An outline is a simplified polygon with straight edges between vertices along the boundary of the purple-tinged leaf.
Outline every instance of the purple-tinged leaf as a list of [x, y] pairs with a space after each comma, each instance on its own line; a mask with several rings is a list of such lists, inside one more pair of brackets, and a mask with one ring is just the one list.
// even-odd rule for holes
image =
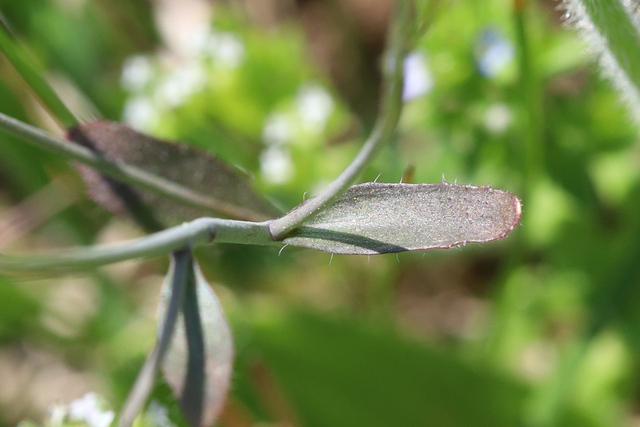
[[305, 247], [338, 254], [374, 254], [438, 248], [450, 248], [457, 245], [475, 242], [487, 242], [505, 237], [521, 220], [521, 204], [517, 197], [507, 192], [491, 188], [443, 183], [431, 184], [368, 183], [352, 186], [330, 207], [310, 219], [284, 239], [285, 243], [295, 246]]
[[[67, 138], [101, 153], [107, 160], [124, 162], [183, 186], [195, 192], [216, 199], [221, 207], [218, 213], [231, 218], [249, 220], [263, 220], [277, 216], [277, 212], [254, 192], [247, 179], [209, 153], [182, 143], [161, 140], [138, 132], [120, 123], [101, 121], [93, 121], [69, 129]], [[78, 165], [88, 187], [90, 196], [99, 204], [116, 214], [128, 215], [126, 205], [135, 207], [143, 204], [150, 207], [161, 224], [161, 228], [174, 225], [203, 216], [210, 216], [211, 212], [182, 205], [169, 199], [150, 192], [137, 190], [103, 177], [88, 166]]]
[[[228, 392], [232, 370], [233, 354], [233, 345], [231, 332], [219, 301], [207, 283], [194, 260], [191, 282], [187, 284], [187, 292], [182, 316], [178, 318], [173, 339], [162, 366], [163, 375], [175, 395], [181, 402], [181, 407], [188, 421], [196, 427], [199, 421], [200, 426], [211, 426], [222, 409]], [[167, 287], [163, 291], [163, 301], [160, 308], [160, 316], [164, 313], [169, 296]]]

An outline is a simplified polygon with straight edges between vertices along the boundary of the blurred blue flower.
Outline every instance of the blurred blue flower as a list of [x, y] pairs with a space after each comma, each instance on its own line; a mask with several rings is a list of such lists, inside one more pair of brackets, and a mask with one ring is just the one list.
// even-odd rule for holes
[[479, 72], [484, 76], [490, 78], [496, 78], [514, 58], [515, 52], [513, 45], [508, 39], [503, 36], [499, 30], [493, 28], [489, 28], [482, 31], [479, 36], [475, 48], [475, 56]]
[[433, 87], [433, 79], [428, 67], [428, 64], [425, 55], [419, 52], [412, 52], [404, 60], [404, 72], [403, 101], [410, 101], [429, 93]]

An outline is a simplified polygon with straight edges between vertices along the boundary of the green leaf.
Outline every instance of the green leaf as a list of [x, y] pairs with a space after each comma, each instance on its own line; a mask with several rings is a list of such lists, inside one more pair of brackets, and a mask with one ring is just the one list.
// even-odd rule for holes
[[517, 197], [507, 192], [486, 187], [451, 184], [443, 182], [435, 184], [414, 184], [368, 183], [353, 186], [330, 207], [308, 220], [283, 241], [287, 244], [341, 254], [373, 254], [437, 248], [446, 248], [473, 242], [486, 242], [502, 238], [520, 222], [521, 206]]
[[20, 45], [11, 34], [6, 22], [0, 23], [0, 50], [30, 87], [42, 103], [64, 127], [74, 126], [79, 122], [74, 115], [66, 106], [53, 89], [42, 76], [43, 72], [36, 66], [27, 53]]
[[410, 342], [387, 331], [381, 331], [352, 321], [322, 318], [318, 315], [294, 311], [267, 310], [260, 313], [253, 322], [254, 326], [253, 334], [265, 363], [272, 371], [288, 402], [302, 420], [302, 425], [311, 427], [330, 426], [335, 427], [366, 426], [370, 427], [397, 426], [512, 426], [520, 424], [521, 411], [526, 401], [527, 387], [517, 381], [508, 379], [484, 367], [472, 367], [452, 355]]
[[[185, 416], [194, 427], [199, 425], [206, 426], [212, 425], [223, 407], [230, 384], [234, 351], [231, 332], [219, 301], [204, 278], [197, 264], [193, 261], [187, 285], [187, 293], [183, 310], [183, 317], [178, 318], [175, 334], [162, 366], [164, 377], [176, 396], [181, 402], [181, 407]], [[162, 316], [170, 294], [166, 284], [163, 293], [163, 302], [160, 309]]]
[[147, 358], [128, 396], [120, 415], [117, 427], [130, 427], [138, 413], [146, 403], [153, 387], [157, 373], [171, 345], [179, 312], [183, 304], [186, 287], [191, 274], [192, 256], [189, 250], [173, 252], [171, 265], [163, 286], [164, 292], [164, 298], [161, 304], [161, 322], [158, 334], [158, 340], [154, 348]]
[[636, 119], [640, 118], [640, 15], [634, 2], [615, 0], [565, 0], [562, 4], [568, 10], [564, 18], [577, 29], [591, 48], [599, 57], [599, 62], [603, 69], [603, 74], [609, 78], [618, 90], [621, 96], [629, 105]]
[[[184, 144], [162, 140], [137, 132], [123, 124], [103, 121], [93, 121], [70, 129], [67, 138], [101, 153], [107, 160], [124, 162], [188, 188], [197, 193], [209, 195], [219, 202], [219, 214], [237, 219], [254, 220], [263, 220], [276, 216], [278, 212], [254, 192], [248, 180], [218, 159], [209, 153]], [[142, 211], [142, 206], [147, 206], [153, 209], [154, 221], [159, 221], [157, 228], [162, 228], [211, 214], [206, 210], [200, 210], [178, 204], [171, 200], [152, 193], [135, 190], [104, 177], [86, 166], [79, 166], [80, 170], [89, 189], [90, 196], [98, 203], [109, 210], [118, 214], [127, 215], [126, 205], [133, 205], [138, 215], [145, 215], [145, 220], [151, 213]]]

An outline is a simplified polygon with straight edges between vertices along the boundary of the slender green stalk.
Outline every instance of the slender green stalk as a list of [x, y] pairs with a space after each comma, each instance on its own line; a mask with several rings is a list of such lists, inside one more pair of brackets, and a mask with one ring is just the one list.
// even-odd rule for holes
[[280, 240], [310, 217], [332, 204], [355, 180], [363, 172], [383, 146], [391, 139], [395, 132], [402, 108], [403, 68], [403, 62], [408, 51], [414, 30], [413, 21], [416, 15], [415, 4], [412, 0], [401, 0], [398, 4], [397, 14], [390, 32], [387, 51], [384, 56], [384, 64], [383, 69], [385, 74], [381, 104], [379, 114], [371, 134], [358, 154], [342, 173], [324, 190], [318, 195], [296, 209], [271, 223], [270, 230], [275, 240]]
[[540, 82], [532, 63], [531, 56], [531, 43], [526, 25], [527, 0], [514, 0], [514, 16], [517, 40], [520, 75], [519, 87], [524, 107], [526, 127], [527, 131], [524, 135], [524, 147], [522, 159], [526, 182], [525, 189], [525, 197], [529, 195], [534, 184], [542, 175], [544, 156], [543, 146], [544, 122], [543, 100], [540, 95], [544, 92], [540, 89]]
[[6, 21], [0, 20], [0, 50], [22, 77], [33, 91], [42, 104], [47, 108], [54, 118], [58, 120], [61, 126], [65, 129], [78, 124], [78, 120], [75, 116], [68, 108], [45, 79], [41, 77], [43, 73], [29, 57], [27, 53], [19, 44], [11, 34]]
[[269, 232], [268, 222], [258, 223], [212, 218], [201, 218], [191, 222], [170, 228], [154, 234], [114, 246], [104, 247], [75, 248], [66, 250], [57, 250], [49, 256], [16, 256], [0, 255], [0, 272], [56, 271], [78, 270], [109, 264], [133, 258], [147, 258], [162, 255], [176, 250], [198, 246], [212, 242], [263, 245], [275, 244]]
[[185, 205], [205, 210], [215, 214], [220, 214], [234, 218], [251, 221], [261, 221], [267, 218], [238, 206], [196, 192], [188, 188], [120, 161], [109, 161], [95, 152], [74, 142], [60, 139], [37, 128], [0, 113], [0, 130], [22, 139], [48, 151], [74, 161], [86, 164], [107, 176], [142, 189], [150, 191]]

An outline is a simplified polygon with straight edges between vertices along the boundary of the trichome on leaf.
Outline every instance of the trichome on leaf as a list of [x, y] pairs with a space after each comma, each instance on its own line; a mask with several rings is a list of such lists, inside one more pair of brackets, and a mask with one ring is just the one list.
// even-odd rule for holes
[[449, 248], [457, 245], [475, 242], [487, 242], [505, 237], [521, 220], [521, 203], [517, 197], [505, 191], [493, 189], [488, 186], [480, 187], [442, 182], [433, 184], [366, 183], [350, 187], [334, 204], [308, 220], [285, 239], [285, 243], [295, 246], [305, 247], [338, 254], [376, 254], [438, 248]]

